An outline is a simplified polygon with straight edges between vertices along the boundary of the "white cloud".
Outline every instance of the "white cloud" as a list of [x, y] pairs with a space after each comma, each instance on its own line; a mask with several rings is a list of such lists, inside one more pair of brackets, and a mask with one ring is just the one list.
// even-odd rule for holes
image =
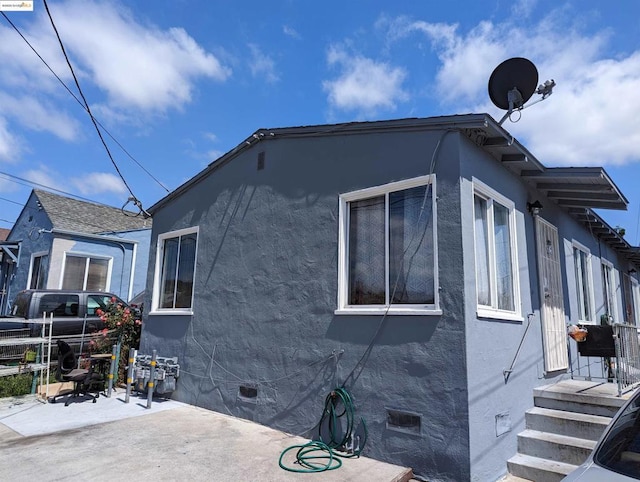
[[[441, 63], [436, 76], [435, 93], [445, 108], [464, 112], [489, 112], [498, 120], [505, 114], [490, 103], [487, 91], [487, 83], [493, 69], [505, 59], [518, 56], [529, 58], [538, 67], [540, 83], [553, 77], [557, 84], [553, 95], [543, 102], [521, 112], [522, 120], [517, 123], [505, 122], [504, 127], [517, 136], [545, 165], [594, 165], [621, 164], [640, 161], [640, 131], [636, 128], [640, 102], [640, 50], [614, 58], [606, 54], [608, 34], [605, 30], [586, 35], [568, 23], [567, 18], [552, 11], [548, 17], [528, 26], [524, 22], [497, 24], [482, 22], [465, 34], [460, 32], [458, 25], [432, 24], [401, 17], [380, 23], [387, 27], [389, 42], [395, 42], [411, 35], [420, 35], [428, 38]], [[520, 8], [531, 8], [530, 2], [520, 2]], [[541, 97], [534, 94], [532, 102]]]
[[261, 76], [269, 83], [274, 83], [278, 81], [279, 77], [276, 71], [273, 59], [269, 56], [263, 53], [257, 45], [253, 44], [249, 44], [248, 46], [251, 52], [251, 57], [249, 66], [252, 74], [255, 77]]
[[293, 28], [289, 26], [285, 25], [283, 27], [283, 33], [288, 36], [296, 39], [300, 39], [301, 37], [299, 33]]
[[34, 169], [29, 170], [21, 176], [33, 183], [50, 188], [59, 190], [65, 192], [79, 192], [83, 195], [91, 197], [99, 194], [108, 193], [122, 194], [128, 192], [121, 179], [115, 174], [100, 172], [80, 172], [76, 175], [72, 177], [64, 177], [47, 166], [41, 165]]
[[216, 134], [211, 132], [205, 132], [202, 134], [204, 138], [212, 142], [217, 142], [218, 140], [218, 138]]
[[36, 169], [31, 169], [25, 172], [21, 177], [31, 182], [44, 187], [56, 189], [62, 191], [68, 191], [65, 180], [46, 166], [41, 165]]
[[[1, 85], [6, 88], [28, 92], [44, 92], [51, 93], [59, 90], [60, 86], [59, 82], [23, 39], [11, 28], [0, 25], [0, 58], [2, 58], [2, 68], [0, 72]], [[42, 15], [37, 15], [33, 22], [21, 28], [23, 34], [38, 53], [65, 83], [72, 79], [71, 75], [50, 25]]]
[[17, 138], [11, 133], [7, 127], [6, 119], [0, 116], [0, 161], [9, 162], [14, 162], [21, 152], [20, 144]]
[[378, 109], [395, 109], [397, 103], [407, 99], [407, 95], [402, 88], [402, 84], [406, 76], [406, 71], [399, 67], [394, 67], [384, 62], [377, 62], [369, 58], [349, 53], [341, 47], [334, 46], [328, 51], [327, 60], [329, 66], [338, 66], [340, 74], [336, 80], [322, 81], [323, 88], [328, 94], [329, 103], [335, 108], [359, 112], [373, 116]]
[[206, 154], [207, 160], [208, 158], [207, 164], [208, 164], [216, 160], [224, 154], [224, 151], [218, 150], [209, 150]]
[[[181, 28], [164, 29], [136, 20], [123, 3], [100, 0], [68, 0], [51, 5], [51, 12], [81, 86], [87, 95], [94, 114], [106, 125], [133, 125], [142, 130], [148, 128], [149, 117], [164, 115], [169, 109], [180, 109], [191, 100], [198, 81], [203, 80], [222, 82], [231, 75], [231, 70], [225, 66], [211, 53], [206, 51]], [[86, 115], [37, 56], [12, 28], [0, 24], [0, 56], [2, 63], [0, 76], [0, 159], [18, 158], [21, 152], [18, 132], [25, 130], [48, 132], [65, 141], [75, 141], [79, 136], [82, 127], [77, 119], [87, 120]], [[78, 97], [73, 79], [44, 10], [40, 9], [22, 23], [21, 31], [41, 57]]]
[[35, 131], [44, 131], [49, 132], [64, 140], [73, 140], [77, 137], [79, 130], [78, 122], [60, 110], [60, 108], [45, 100], [41, 100], [34, 96], [22, 95], [9, 95], [0, 91], [0, 114], [17, 121], [20, 125]]
[[620, 59], [605, 59], [581, 65], [576, 65], [576, 70], [569, 75], [563, 75], [554, 79], [557, 83], [554, 94], [542, 103], [522, 111], [522, 119], [517, 125], [505, 121], [504, 127], [527, 140], [533, 153], [545, 163], [552, 162], [559, 165], [617, 165], [640, 161], [640, 132], [637, 119], [640, 108], [640, 50], [628, 57]]
[[66, 47], [94, 83], [106, 92], [111, 102], [125, 109], [135, 108], [154, 112], [162, 112], [169, 108], [177, 108], [190, 101], [195, 80], [204, 77], [219, 81], [225, 81], [231, 73], [215, 56], [207, 52], [181, 28], [172, 28], [164, 30], [137, 22], [123, 6], [109, 2], [69, 0], [54, 10], [53, 15]]
[[91, 172], [73, 178], [69, 181], [82, 195], [92, 195], [106, 193], [111, 193], [122, 194], [128, 192], [120, 177], [110, 173], [96, 172]]

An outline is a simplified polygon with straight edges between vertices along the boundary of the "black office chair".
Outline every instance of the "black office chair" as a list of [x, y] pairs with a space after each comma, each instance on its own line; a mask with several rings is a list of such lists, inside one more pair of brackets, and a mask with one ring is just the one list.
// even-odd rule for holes
[[62, 390], [48, 400], [52, 403], [55, 403], [57, 398], [62, 396], [69, 395], [65, 402], [65, 406], [69, 405], [73, 399], [82, 395], [90, 397], [94, 404], [99, 396], [99, 391], [94, 395], [90, 390], [96, 385], [96, 379], [100, 376], [92, 370], [76, 368], [77, 364], [76, 356], [69, 344], [61, 340], [57, 340], [58, 352], [58, 362], [55, 374], [55, 379], [60, 382], [73, 382], [74, 386], [73, 389]]

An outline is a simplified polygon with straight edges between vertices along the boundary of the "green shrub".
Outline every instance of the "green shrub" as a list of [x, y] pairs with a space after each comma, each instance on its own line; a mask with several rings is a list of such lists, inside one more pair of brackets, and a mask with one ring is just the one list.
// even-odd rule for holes
[[33, 377], [33, 373], [25, 373], [23, 374], [19, 374], [2, 377], [0, 377], [0, 398], [17, 396], [26, 395], [31, 393], [31, 389]]
[[[23, 373], [15, 375], [0, 377], [0, 398], [19, 396], [31, 394], [32, 385], [34, 374], [32, 373]], [[56, 381], [53, 372], [50, 375], [50, 383], [55, 383]]]

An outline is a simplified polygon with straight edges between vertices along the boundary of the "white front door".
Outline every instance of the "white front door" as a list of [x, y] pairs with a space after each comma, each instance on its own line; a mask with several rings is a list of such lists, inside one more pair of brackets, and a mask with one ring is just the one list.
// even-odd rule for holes
[[557, 228], [540, 217], [536, 215], [536, 244], [538, 264], [539, 284], [541, 299], [541, 318], [545, 373], [568, 369], [568, 358], [567, 341], [560, 260], [558, 233]]

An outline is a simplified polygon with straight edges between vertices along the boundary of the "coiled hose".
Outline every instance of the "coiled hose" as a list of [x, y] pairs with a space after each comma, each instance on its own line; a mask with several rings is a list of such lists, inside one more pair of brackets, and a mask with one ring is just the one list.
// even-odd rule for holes
[[[349, 442], [353, 444], [355, 409], [351, 395], [345, 388], [340, 387], [333, 390], [326, 396], [323, 412], [318, 425], [318, 433], [319, 439], [305, 444], [290, 446], [281, 453], [279, 460], [279, 464], [282, 469], [293, 472], [309, 473], [338, 469], [342, 464], [341, 458], [349, 458], [358, 457], [361, 453], [367, 440], [368, 434], [364, 418], [360, 419], [364, 434], [364, 440], [356, 447], [351, 447], [351, 452], [346, 452]], [[282, 462], [286, 453], [297, 449], [295, 464], [299, 467], [288, 467]], [[343, 433], [339, 433], [340, 421], [345, 416], [345, 427]], [[326, 425], [329, 440], [324, 440], [322, 428]]]

